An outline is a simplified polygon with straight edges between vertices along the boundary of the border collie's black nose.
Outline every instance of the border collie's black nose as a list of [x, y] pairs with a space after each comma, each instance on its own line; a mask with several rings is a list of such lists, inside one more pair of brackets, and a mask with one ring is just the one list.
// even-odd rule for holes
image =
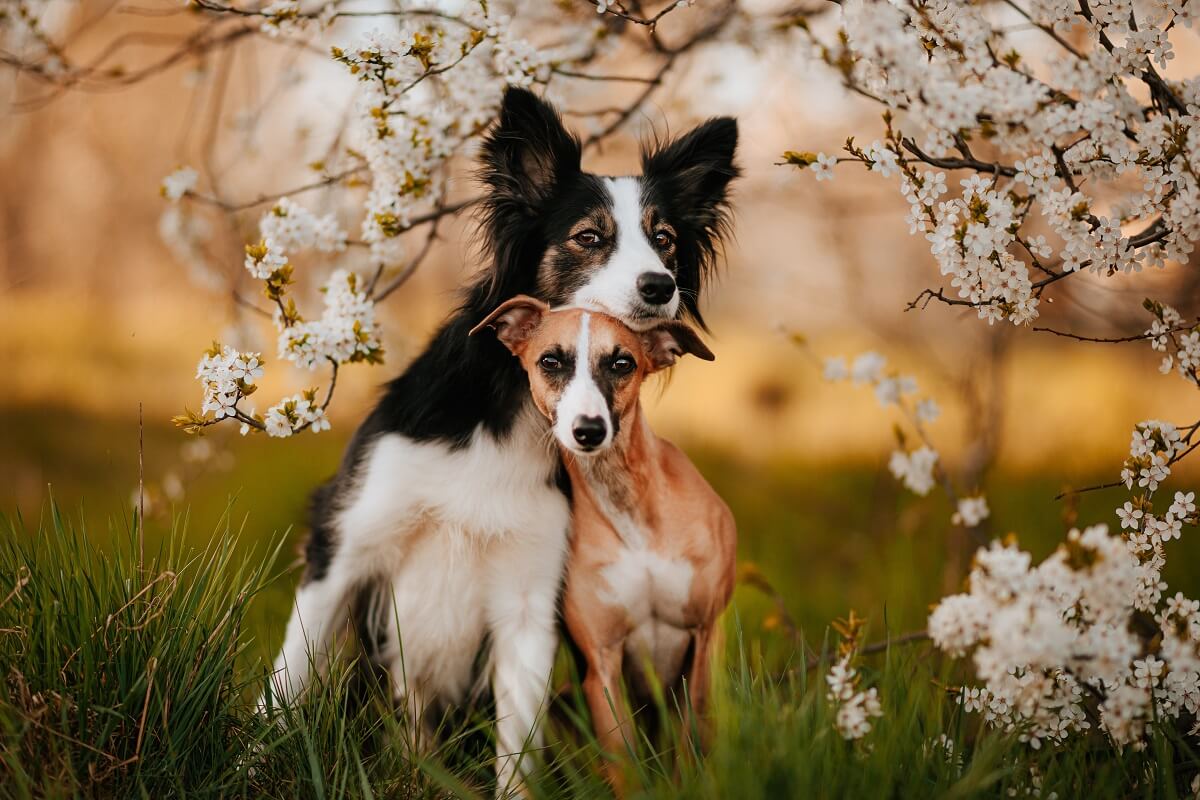
[[673, 276], [662, 272], [644, 272], [637, 278], [637, 288], [643, 300], [649, 304], [661, 305], [670, 301], [674, 294], [676, 286]]
[[607, 429], [604, 420], [600, 417], [579, 416], [574, 422], [572, 431], [575, 441], [584, 448], [591, 449], [600, 445], [606, 437]]

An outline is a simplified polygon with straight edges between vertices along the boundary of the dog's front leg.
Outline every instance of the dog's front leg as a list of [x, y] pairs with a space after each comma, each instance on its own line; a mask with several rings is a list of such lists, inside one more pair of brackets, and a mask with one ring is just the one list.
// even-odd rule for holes
[[551, 594], [551, 601], [542, 608], [528, 607], [524, 612], [493, 629], [493, 668], [492, 683], [497, 715], [497, 796], [526, 795], [522, 777], [530, 771], [531, 751], [541, 747], [540, 719], [546, 698], [557, 644], [553, 598]]
[[[314, 669], [322, 672], [328, 659], [334, 634], [347, 610], [348, 598], [353, 582], [344, 569], [330, 569], [318, 579], [307, 580], [298, 590], [286, 631], [284, 645], [274, 664], [274, 673], [271, 679], [272, 699], [277, 706], [291, 703], [307, 687]], [[267, 703], [265, 695], [259, 702], [260, 710], [266, 710]]]
[[565, 561], [569, 512], [560, 495], [546, 511], [543, 524], [510, 542], [502, 557], [497, 557], [491, 566], [488, 615], [492, 661], [492, 688], [496, 706], [497, 774], [497, 797], [528, 796], [523, 777], [532, 769], [533, 751], [541, 746], [540, 718], [544, 710], [557, 646], [557, 607]]
[[327, 538], [327, 556], [321, 564], [308, 563], [309, 575], [297, 592], [282, 651], [276, 661], [272, 685], [276, 697], [283, 703], [291, 703], [309, 685], [313, 669], [324, 670], [337, 633], [347, 619], [352, 592], [399, 562], [418, 527], [412, 520], [419, 518], [420, 496], [410, 489], [420, 485], [406, 480], [397, 467], [420, 462], [402, 437], [384, 437], [365, 458], [358, 484], [330, 515], [321, 534]]
[[597, 646], [593, 643], [581, 643], [587, 659], [587, 672], [583, 685], [585, 697], [592, 717], [593, 727], [599, 743], [605, 752], [604, 774], [618, 798], [624, 795], [624, 755], [629, 752], [635, 736], [633, 722], [626, 709], [621, 690], [621, 669], [625, 642], [618, 641], [604, 646]]
[[711, 738], [712, 726], [707, 713], [712, 676], [711, 653], [713, 638], [713, 625], [703, 625], [693, 633], [692, 657], [689, 665], [685, 672], [686, 706], [683, 722], [685, 738], [691, 744], [694, 751], [700, 753], [706, 748]]

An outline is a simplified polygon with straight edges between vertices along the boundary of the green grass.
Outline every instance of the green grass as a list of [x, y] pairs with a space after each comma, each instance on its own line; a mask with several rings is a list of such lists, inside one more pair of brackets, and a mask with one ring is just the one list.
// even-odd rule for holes
[[[694, 443], [681, 444], [733, 510], [739, 529], [739, 562], [756, 565], [776, 589], [796, 626], [818, 638], [831, 620], [854, 608], [881, 628], [899, 632], [923, 628], [929, 605], [959, 585], [958, 575], [946, 568], [950, 510], [942, 497], [916, 498], [899, 487], [885, 469], [886, 441], [876, 463], [815, 464], [797, 458], [750, 462]], [[233, 500], [239, 558], [262, 550], [266, 542], [284, 538], [280, 569], [293, 563], [305, 532], [305, 507], [309, 490], [335, 471], [350, 430], [345, 425], [319, 435], [305, 434], [284, 442], [257, 437], [240, 438], [231, 427], [210, 436], [222, 455], [197, 464], [181, 459], [181, 448], [190, 440], [162, 420], [145, 420], [145, 470], [149, 496], [150, 540], [157, 542], [176, 516], [187, 515], [191, 523], [179, 534], [188, 545], [203, 548]], [[86, 524], [89, 539], [103, 547], [128, 526], [137, 479], [138, 432], [136, 411], [124, 418], [98, 418], [63, 409], [0, 408], [0, 514], [20, 511], [33, 520], [46, 513], [52, 495], [77, 524]], [[1064, 538], [1063, 505], [1052, 498], [1065, 485], [1086, 485], [1113, 479], [1120, 465], [1103, 465], [1089, 474], [1048, 473], [1034, 476], [997, 472], [986, 483], [995, 536], [1017, 531], [1022, 545], [1041, 559]], [[270, 656], [278, 646], [298, 571], [267, 587], [249, 613], [258, 637], [249, 645], [259, 656]], [[772, 601], [750, 587], [739, 587], [733, 602], [749, 635], [774, 657], [786, 658], [794, 645], [779, 633], [762, 630], [775, 611]], [[1173, 543], [1167, 577], [1172, 587], [1196, 597], [1200, 592], [1200, 573], [1189, 566], [1200, 562], [1200, 537]], [[1120, 491], [1084, 495], [1078, 513], [1081, 522], [1114, 521]], [[184, 497], [173, 503], [162, 498], [163, 477], [173, 471], [183, 476]]]
[[[145, 434], [146, 476], [152, 498], [169, 470], [183, 471], [186, 494], [178, 503], [153, 503], [146, 531], [147, 560], [139, 571], [133, 549], [131, 493], [137, 482], [137, 419], [98, 419], [59, 410], [4, 410], [0, 463], [0, 557], [0, 797], [428, 797], [490, 795], [486, 708], [448, 725], [439, 748], [414, 759], [405, 725], [377, 694], [362, 701], [347, 657], [278, 728], [250, 710], [278, 645], [299, 571], [294, 567], [308, 489], [335, 469], [347, 430], [279, 442], [227, 439], [233, 464], [181, 465], [179, 433], [148, 419]], [[1097, 737], [1080, 738], [1064, 749], [1030, 750], [1013, 735], [982, 732], [940, 687], [964, 681], [963, 666], [942, 660], [925, 645], [892, 648], [863, 662], [864, 677], [880, 691], [886, 713], [863, 744], [847, 744], [836, 735], [823, 695], [823, 668], [806, 670], [805, 659], [822, 650], [828, 623], [853, 608], [868, 618], [873, 641], [923, 627], [929, 604], [958, 586], [959, 576], [946, 564], [950, 510], [943, 499], [917, 499], [899, 489], [880, 463], [819, 465], [793, 459], [751, 463], [693, 444], [687, 452], [733, 509], [739, 528], [739, 561], [767, 579], [776, 597], [741, 583], [726, 619], [726, 640], [714, 705], [716, 738], [700, 762], [676, 738], [638, 743], [630, 768], [631, 795], [656, 798], [987, 797], [1026, 796], [1031, 764], [1043, 775], [1042, 796], [1079, 797], [1082, 786], [1098, 798], [1183, 797], [1198, 768], [1195, 756], [1174, 733], [1159, 730], [1149, 751], [1117, 753]], [[1053, 496], [1066, 484], [1082, 485], [1112, 478], [1107, 468], [1094, 474], [1029, 476], [997, 473], [987, 482], [995, 536], [1014, 531], [1038, 559], [1060, 542], [1067, 523]], [[596, 769], [601, 760], [577, 695], [555, 705], [548, 726], [550, 744], [532, 788], [536, 798], [608, 796]], [[1172, 543], [1168, 581], [1191, 597], [1200, 594], [1200, 538]], [[1119, 491], [1084, 496], [1078, 510], [1080, 522], [1111, 521]], [[930, 742], [941, 733], [950, 736], [960, 757], [950, 760]], [[571, 685], [564, 659], [555, 685]], [[70, 514], [59, 515], [45, 484]]]
[[[485, 711], [443, 731], [442, 744], [417, 756], [405, 745], [410, 735], [379, 692], [358, 700], [348, 657], [277, 725], [255, 714], [252, 703], [265, 674], [250, 608], [278, 579], [279, 545], [261, 546], [248, 557], [227, 517], [203, 548], [190, 548], [182, 525], [158, 537], [162, 542], [139, 567], [133, 530], [113, 530], [105, 547], [52, 509], [39, 525], [8, 519], [0, 549], [0, 790], [10, 797], [432, 797], [489, 795]], [[714, 704], [715, 735], [706, 756], [699, 759], [675, 734], [636, 743], [629, 764], [631, 795], [656, 798], [927, 797], [1000, 797], [1028, 791], [1031, 765], [1042, 775], [1042, 796], [1075, 797], [1085, 784], [1096, 797], [1181, 797], [1198, 767], [1195, 755], [1175, 732], [1158, 729], [1147, 751], [1118, 753], [1097, 737], [1082, 737], [1063, 749], [1030, 750], [1012, 735], [981, 732], [940, 687], [961, 680], [960, 666], [918, 650], [894, 648], [866, 660], [863, 673], [882, 695], [886, 713], [862, 743], [847, 743], [836, 734], [823, 693], [823, 668], [808, 670], [799, 652], [781, 660], [731, 612]], [[531, 787], [534, 797], [602, 797], [608, 794], [595, 769], [603, 757], [588, 733], [581, 705], [567, 693], [550, 715], [548, 743]], [[940, 733], [952, 739], [955, 758], [932, 742]]]

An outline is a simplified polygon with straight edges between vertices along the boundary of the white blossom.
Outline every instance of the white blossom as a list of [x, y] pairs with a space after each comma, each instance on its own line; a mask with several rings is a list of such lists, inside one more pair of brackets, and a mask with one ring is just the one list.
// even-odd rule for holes
[[833, 357], [825, 360], [823, 373], [826, 380], [831, 381], [838, 381], [845, 380], [850, 374], [847, 368], [845, 359], [842, 357]]
[[188, 192], [195, 188], [198, 178], [198, 174], [196, 170], [190, 167], [185, 166], [179, 168], [165, 177], [162, 182], [161, 190], [164, 197], [172, 202], [177, 202]]
[[871, 731], [871, 719], [882, 716], [882, 708], [878, 698], [877, 690], [873, 687], [865, 690], [858, 689], [858, 672], [850, 666], [851, 655], [847, 654], [831, 666], [829, 673], [826, 677], [827, 687], [827, 699], [836, 706], [835, 725], [841, 735], [848, 740], [860, 739]]
[[886, 364], [886, 359], [881, 355], [873, 351], [869, 351], [862, 354], [855, 359], [851, 368], [851, 376], [855, 384], [874, 383], [879, 379]]
[[952, 519], [955, 524], [967, 527], [976, 527], [989, 517], [990, 511], [985, 497], [981, 496], [959, 498], [957, 505], [957, 509]]
[[918, 402], [914, 412], [916, 420], [921, 423], [931, 423], [937, 420], [941, 414], [941, 409], [935, 400], [931, 398], [925, 398]]
[[925, 445], [911, 452], [897, 450], [892, 453], [888, 466], [894, 477], [901, 481], [908, 489], [921, 496], [925, 496], [935, 486], [935, 477], [933, 472], [938, 460], [938, 453]]
[[324, 288], [324, 312], [319, 320], [282, 325], [279, 340], [279, 356], [305, 368], [314, 369], [326, 362], [343, 363], [378, 360], [382, 352], [378, 329], [375, 324], [374, 303], [366, 293], [360, 279], [355, 273], [337, 269], [330, 277]]
[[257, 246], [250, 246], [246, 248], [246, 256], [244, 262], [244, 267], [255, 279], [266, 279], [270, 277], [277, 271], [288, 265], [288, 259], [279, 244], [269, 239], [263, 241]]
[[837, 157], [829, 156], [823, 153], [818, 153], [816, 159], [810, 167], [814, 176], [817, 181], [833, 180], [834, 176], [833, 169], [837, 164]]
[[312, 249], [327, 253], [345, 250], [346, 235], [340, 228], [335, 215], [318, 216], [288, 198], [283, 198], [259, 220], [259, 228], [261, 237], [280, 250], [290, 252]]
[[214, 345], [201, 359], [197, 365], [196, 376], [204, 388], [201, 414], [211, 413], [215, 420], [234, 416], [238, 402], [251, 391], [250, 387], [263, 373], [260, 354], [254, 353], [242, 353], [228, 346]]

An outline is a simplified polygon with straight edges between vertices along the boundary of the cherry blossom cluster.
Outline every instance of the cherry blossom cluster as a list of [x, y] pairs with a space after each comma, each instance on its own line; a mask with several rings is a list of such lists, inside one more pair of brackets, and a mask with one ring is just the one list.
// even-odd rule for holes
[[847, 740], [855, 740], [860, 739], [870, 732], [872, 725], [871, 720], [879, 717], [883, 714], [876, 687], [872, 687], [865, 690], [859, 688], [859, 676], [856, 670], [849, 665], [853, 654], [848, 654], [832, 666], [826, 676], [828, 701], [836, 707], [835, 724], [840, 734]]
[[[1099, 729], [1118, 746], [1145, 747], [1151, 721], [1192, 720], [1200, 711], [1200, 602], [1169, 591], [1164, 576], [1168, 542], [1182, 538], [1184, 528], [1200, 524], [1194, 492], [1173, 491], [1169, 500], [1156, 498], [1176, 462], [1195, 447], [1200, 423], [1182, 428], [1156, 419], [1135, 425], [1117, 483], [1131, 494], [1116, 511], [1120, 529], [1112, 533], [1105, 524], [1072, 530], [1056, 552], [1038, 565], [1012, 540], [993, 542], [976, 553], [965, 592], [942, 599], [930, 615], [927, 630], [935, 645], [953, 657], [971, 654], [979, 684], [960, 688], [959, 694], [966, 710], [980, 713], [987, 724], [1016, 734], [1033, 748], [1061, 743], [1073, 733]], [[923, 443], [919, 449], [893, 452], [889, 468], [910, 489], [923, 495], [945, 478], [922, 424], [930, 414], [918, 412], [916, 380], [889, 369], [883, 356], [868, 351], [849, 363], [840, 357], [825, 361], [825, 377], [874, 387], [880, 406], [900, 408]], [[1155, 321], [1145, 337], [1153, 348], [1185, 364], [1180, 376], [1195, 383], [1189, 352], [1192, 330], [1171, 307], [1146, 301]], [[989, 515], [985, 498], [958, 499], [954, 522], [971, 528]], [[853, 675], [847, 663], [837, 663], [826, 680], [840, 691]]]
[[256, 391], [256, 381], [263, 376], [263, 364], [261, 354], [240, 352], [230, 347], [214, 343], [201, 359], [197, 366], [196, 377], [203, 386], [202, 414], [211, 413], [216, 420], [236, 415], [238, 402]]
[[928, 633], [939, 648], [956, 657], [971, 651], [979, 684], [961, 689], [965, 709], [981, 713], [988, 724], [1018, 734], [1034, 748], [1045, 742], [1060, 743], [1069, 735], [1098, 727], [1118, 746], [1145, 747], [1146, 726], [1153, 720], [1175, 720], [1200, 713], [1200, 603], [1169, 591], [1163, 576], [1167, 543], [1198, 522], [1194, 492], [1175, 492], [1168, 503], [1154, 498], [1182, 444], [1176, 427], [1154, 420], [1136, 426], [1121, 482], [1134, 493], [1116, 512], [1121, 524], [1118, 534], [1101, 524], [1070, 532], [1056, 552], [1038, 565], [1012, 541], [995, 542], [977, 552], [965, 593], [943, 598], [928, 618]]
[[324, 310], [320, 319], [306, 322], [287, 306], [281, 306], [275, 316], [279, 328], [279, 355], [303, 368], [315, 369], [324, 362], [339, 364], [364, 362], [381, 363], [383, 354], [375, 321], [375, 304], [365, 292], [356, 273], [336, 269], [324, 287]]
[[861, 677], [852, 664], [857, 654], [865, 622], [852, 611], [847, 619], [835, 621], [834, 628], [841, 637], [838, 650], [838, 659], [831, 667], [825, 679], [827, 684], [826, 699], [835, 709], [834, 724], [839, 733], [847, 740], [858, 740], [867, 735], [872, 728], [872, 720], [884, 715], [876, 687], [861, 688]]
[[316, 402], [316, 389], [310, 389], [281, 401], [267, 410], [265, 416], [258, 416], [252, 407], [242, 402], [257, 390], [257, 382], [264, 374], [264, 364], [261, 354], [242, 352], [228, 346], [214, 343], [198, 363], [196, 376], [203, 386], [204, 395], [200, 413], [187, 412], [174, 418], [175, 423], [189, 433], [196, 433], [224, 419], [238, 420], [241, 424], [241, 433], [245, 435], [253, 430], [263, 430], [272, 437], [287, 437], [306, 428], [318, 432], [330, 428], [324, 406]]
[[867, 0], [842, 6], [843, 22], [837, 41], [821, 42], [801, 19], [797, 24], [819, 58], [838, 71], [847, 86], [885, 106], [885, 135], [865, 147], [848, 138], [842, 156], [788, 151], [783, 160], [828, 179], [836, 162], [856, 162], [882, 177], [897, 176], [909, 207], [910, 231], [924, 236], [947, 285], [922, 297], [975, 308], [982, 319], [1023, 324], [1037, 318], [1045, 289], [1082, 270], [1104, 277], [1186, 261], [1200, 232], [1200, 104], [1200, 77], [1167, 80], [1159, 71], [1174, 55], [1172, 39], [1192, 24], [1191, 7], [1171, 0], [1153, 0], [1135, 5], [1125, 0], [1040, 0], [985, 4], [956, 0]]
[[[270, 437], [285, 438], [298, 431], [309, 428], [314, 432], [328, 430], [330, 426], [323, 407], [317, 403], [315, 390], [311, 389], [282, 400], [275, 406], [268, 409], [264, 418], [265, 430]], [[248, 432], [248, 426], [243, 426], [243, 434]]]
[[1159, 371], [1166, 375], [1174, 368], [1180, 376], [1200, 387], [1200, 323], [1187, 324], [1174, 308], [1148, 298], [1143, 305], [1156, 317], [1145, 334], [1155, 351], [1163, 353]]
[[844, 357], [827, 358], [824, 363], [824, 378], [833, 382], [849, 380], [855, 385], [871, 386], [881, 408], [895, 407], [908, 422], [919, 442], [917, 447], [908, 449], [902, 430], [896, 429], [899, 447], [891, 453], [888, 464], [889, 472], [908, 489], [919, 496], [925, 496], [940, 483], [945, 488], [956, 508], [951, 522], [971, 529], [979, 525], [991, 514], [986, 500], [982, 495], [960, 497], [953, 489], [949, 477], [941, 466], [939, 453], [933, 445], [925, 427], [938, 419], [942, 411], [934, 399], [927, 397], [917, 400], [918, 384], [915, 378], [889, 369], [885, 357], [872, 350], [861, 354], [848, 364]]
[[[265, 33], [319, 47], [321, 39], [333, 42], [326, 50], [343, 69], [355, 98], [337, 143], [309, 167], [322, 177], [318, 182], [278, 196], [258, 221], [258, 237], [245, 247], [244, 270], [261, 283], [276, 330], [279, 359], [310, 371], [326, 364], [332, 369], [329, 391], [322, 403], [306, 395], [295, 395], [268, 409], [264, 417], [238, 407], [242, 428], [284, 437], [302, 428], [327, 429], [325, 414], [340, 366], [349, 363], [381, 363], [383, 352], [374, 304], [398, 285], [420, 259], [405, 256], [404, 233], [445, 213], [452, 161], [492, 121], [506, 86], [548, 82], [554, 67], [588, 59], [616, 45], [605, 42], [603, 23], [587, 15], [522, 9], [519, 21], [506, 13], [506, 4], [471, 2], [451, 7], [413, 7], [401, 15], [380, 15], [388, 24], [351, 37], [339, 37], [333, 23], [344, 13], [336, 1], [314, 7], [289, 0], [277, 0], [254, 11]], [[170, 203], [159, 224], [162, 236], [193, 277], [209, 289], [221, 285], [221, 271], [212, 267], [214, 227], [192, 209], [196, 201], [206, 201], [197, 170], [183, 165], [162, 180], [161, 193]], [[301, 285], [323, 280], [324, 307], [319, 317], [305, 317], [297, 304]], [[231, 415], [217, 415], [207, 396], [201, 414], [180, 417], [182, 426], [195, 431]], [[532, 45], [518, 31], [540, 28], [546, 15], [555, 15], [555, 41]], [[327, 190], [318, 213], [292, 196], [315, 188]], [[358, 223], [357, 240], [343, 228], [344, 219]], [[309, 272], [313, 262], [327, 264], [321, 278]], [[225, 11], [218, 2], [203, 1], [205, 10]], [[236, 406], [238, 395], [224, 394]]]
[[[336, 269], [323, 287], [324, 309], [321, 318], [306, 322], [289, 293], [294, 271], [288, 252], [316, 251], [329, 253], [344, 250], [346, 237], [333, 215], [319, 216], [295, 202], [285, 199], [264, 215], [259, 221], [260, 242], [245, 246], [244, 268], [253, 278], [262, 281], [264, 295], [276, 305], [273, 319], [278, 330], [279, 357], [310, 370], [326, 362], [333, 367], [330, 389], [323, 404], [316, 403], [315, 388], [283, 400], [260, 417], [251, 409], [239, 409], [236, 404], [249, 393], [247, 384], [237, 382], [240, 353], [230, 348], [206, 354], [196, 375], [206, 389], [200, 415], [188, 414], [176, 418], [177, 424], [194, 433], [227, 417], [240, 420], [243, 435], [255, 429], [276, 437], [285, 437], [305, 428], [318, 432], [330, 428], [325, 413], [340, 364], [363, 362], [381, 363], [383, 352], [375, 319], [375, 305], [356, 273]], [[262, 375], [261, 357], [255, 353], [253, 379]]]
[[46, 29], [43, 18], [49, 15], [51, 3], [46, 0], [11, 0], [0, 6], [0, 50], [19, 56], [32, 63], [36, 63], [39, 74], [51, 77], [63, 75], [67, 69], [60, 49]]
[[259, 230], [263, 239], [282, 251], [293, 251], [313, 249], [323, 253], [335, 253], [345, 250], [347, 237], [334, 214], [318, 216], [286, 196], [259, 220]]
[[[395, 32], [372, 31], [352, 46], [332, 47], [332, 56], [363, 84], [354, 115], [355, 134], [371, 181], [362, 219], [362, 238], [369, 246], [373, 262], [395, 266], [404, 255], [399, 236], [411, 227], [415, 216], [443, 198], [446, 185], [444, 169], [447, 160], [491, 122], [506, 85], [526, 86], [549, 78], [551, 64], [559, 60], [569, 61], [584, 54], [580, 46], [538, 49], [514, 34], [513, 19], [500, 14], [488, 15], [483, 5], [469, 6], [458, 18], [434, 17], [431, 21], [407, 25]], [[586, 48], [589, 36], [580, 40]]]
[[196, 170], [190, 167], [181, 167], [164, 177], [160, 189], [162, 195], [172, 203], [179, 201], [187, 192], [195, 188], [198, 180], [198, 174]]

